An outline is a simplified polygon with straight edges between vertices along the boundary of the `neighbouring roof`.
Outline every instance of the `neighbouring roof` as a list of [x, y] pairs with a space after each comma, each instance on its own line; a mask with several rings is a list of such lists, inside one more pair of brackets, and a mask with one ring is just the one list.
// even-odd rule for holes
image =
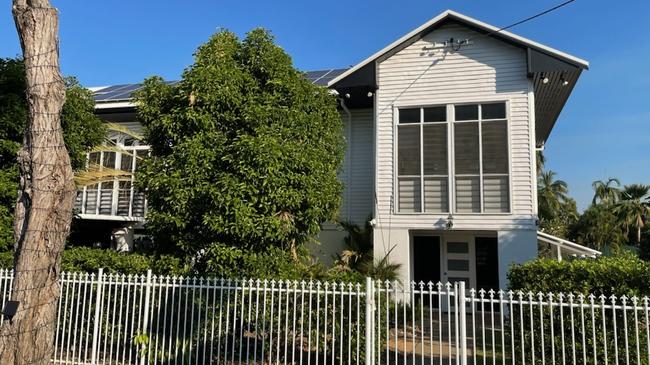
[[[137, 83], [135, 84], [123, 84], [99, 87], [94, 87], [88, 88], [93, 92], [94, 100], [98, 103], [107, 103], [128, 102], [132, 99], [133, 93], [141, 88], [143, 84], [141, 83]], [[333, 79], [343, 73], [347, 69], [327, 69], [329, 70], [308, 71], [304, 73], [305, 77], [314, 84], [321, 86], [326, 86]], [[174, 84], [179, 81], [168, 81], [169, 84]]]

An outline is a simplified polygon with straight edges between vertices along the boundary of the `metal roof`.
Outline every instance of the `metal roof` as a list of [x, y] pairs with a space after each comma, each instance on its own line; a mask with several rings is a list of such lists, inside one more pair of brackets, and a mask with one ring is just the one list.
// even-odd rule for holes
[[[134, 92], [140, 89], [144, 85], [141, 83], [136, 83], [134, 84], [123, 84], [99, 87], [94, 87], [88, 88], [93, 92], [94, 100], [98, 103], [104, 103], [127, 102], [131, 100]], [[306, 78], [314, 84], [321, 86], [326, 86], [332, 80], [347, 70], [348, 69], [326, 69], [328, 70], [306, 71], [304, 74]], [[174, 84], [179, 81], [168, 81], [167, 84]]]

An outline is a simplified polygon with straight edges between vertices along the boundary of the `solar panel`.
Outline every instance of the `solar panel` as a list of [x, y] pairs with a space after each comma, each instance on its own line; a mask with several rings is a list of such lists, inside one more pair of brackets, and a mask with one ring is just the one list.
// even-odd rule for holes
[[118, 85], [108, 86], [96, 91], [96, 93], [105, 93], [110, 92], [115, 90], [120, 89], [126, 86], [131, 85], [129, 84], [120, 84]]
[[305, 72], [305, 77], [312, 82], [318, 79], [332, 70], [321, 70], [319, 71], [311, 71]]
[[[109, 86], [95, 91], [93, 95], [94, 99], [99, 102], [122, 101], [127, 101], [132, 99], [134, 92], [142, 88], [143, 84], [141, 83], [134, 84], [122, 84]], [[327, 83], [347, 70], [348, 69], [329, 69], [327, 70], [306, 71], [304, 74], [309, 81], [320, 86], [327, 86]], [[177, 84], [180, 81], [176, 80], [174, 81], [164, 81], [169, 85]]]
[[96, 101], [127, 100], [131, 99], [131, 94], [136, 90], [142, 87], [142, 84], [126, 84], [122, 85], [112, 86], [96, 91], [94, 94], [94, 98]]
[[126, 99], [127, 100], [132, 98], [132, 94], [136, 91], [142, 88], [143, 84], [136, 84], [131, 87], [124, 89], [119, 90], [109, 97], [112, 100], [122, 100]]
[[327, 86], [328, 82], [332, 80], [347, 70], [348, 69], [333, 69], [323, 75], [319, 78], [313, 81], [316, 85], [323, 86]]

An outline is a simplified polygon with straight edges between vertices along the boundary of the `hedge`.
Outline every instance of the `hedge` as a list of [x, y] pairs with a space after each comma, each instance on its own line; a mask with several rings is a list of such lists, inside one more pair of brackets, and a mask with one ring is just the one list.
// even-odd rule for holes
[[[514, 345], [516, 355], [530, 350], [533, 345], [539, 356], [540, 350], [544, 347], [548, 363], [552, 362], [552, 347], [555, 347], [555, 362], [563, 361], [560, 355], [564, 346], [568, 346], [567, 354], [575, 353], [581, 364], [584, 355], [587, 364], [626, 362], [625, 343], [629, 344], [628, 349], [634, 363], [648, 364], [648, 338], [645, 329], [636, 336], [631, 321], [624, 330], [626, 322], [625, 315], [621, 309], [614, 312], [610, 309], [600, 310], [600, 295], [605, 295], [607, 305], [611, 295], [628, 297], [635, 296], [640, 297], [650, 294], [650, 265], [628, 253], [620, 256], [592, 259], [571, 259], [560, 262], [548, 259], [540, 259], [511, 267], [508, 277], [510, 282], [510, 289], [535, 292], [552, 293], [556, 301], [559, 293], [565, 293], [564, 301], [568, 301], [567, 293], [588, 295], [592, 294], [596, 295], [596, 310], [584, 309], [571, 311], [568, 307], [551, 309], [545, 305], [542, 312], [532, 311], [526, 306], [520, 308], [515, 305], [511, 318], [516, 320], [523, 318], [523, 333], [517, 334], [517, 338], [523, 338], [524, 342], [516, 341]], [[641, 315], [638, 319], [639, 328], [644, 329], [647, 325], [645, 316]], [[640, 346], [640, 362], [636, 361], [636, 341]], [[584, 344], [579, 340], [571, 343], [570, 339], [574, 336], [578, 339], [584, 338]], [[617, 334], [618, 338], [614, 336], [613, 323], [617, 323]], [[632, 313], [627, 310], [628, 322], [633, 320]], [[613, 350], [618, 347], [618, 358]], [[608, 323], [604, 332], [602, 323]], [[551, 324], [555, 336], [551, 336]], [[529, 322], [535, 322], [534, 326], [530, 327]], [[595, 350], [597, 359], [593, 359]], [[607, 354], [605, 348], [610, 349]]]
[[[214, 244], [201, 255], [196, 255], [200, 258], [191, 265], [181, 257], [169, 255], [160, 255], [136, 253], [122, 253], [108, 249], [81, 247], [71, 247], [64, 250], [62, 257], [62, 270], [72, 272], [96, 272], [102, 267], [106, 273], [145, 274], [149, 268], [155, 275], [195, 275], [204, 277], [243, 278], [287, 280], [304, 280], [309, 279], [327, 281], [363, 282], [365, 278], [357, 272], [343, 272], [333, 269], [327, 269], [321, 265], [310, 263], [305, 251], [298, 254], [301, 258], [297, 263], [289, 252], [273, 246], [263, 251], [254, 251], [218, 244]], [[13, 252], [0, 252], [0, 268], [11, 268], [13, 264]]]
[[[61, 266], [63, 271], [78, 272], [96, 272], [103, 267], [106, 273], [139, 274], [145, 274], [149, 268], [154, 274], [177, 275], [182, 275], [187, 272], [187, 268], [183, 266], [182, 262], [179, 258], [168, 255], [147, 255], [135, 253], [122, 253], [112, 250], [82, 247], [74, 247], [63, 250], [62, 261]], [[0, 268], [11, 268], [13, 265], [13, 251], [9, 251], [0, 253]]]
[[618, 256], [608, 257], [601, 257], [594, 259], [571, 259], [560, 261], [549, 259], [539, 259], [522, 264], [512, 266], [508, 274], [510, 289], [522, 291], [564, 293], [604, 295], [609, 296], [614, 295], [619, 296], [623, 295], [640, 297], [646, 295], [650, 295], [650, 263], [642, 260], [629, 253], [626, 253]]

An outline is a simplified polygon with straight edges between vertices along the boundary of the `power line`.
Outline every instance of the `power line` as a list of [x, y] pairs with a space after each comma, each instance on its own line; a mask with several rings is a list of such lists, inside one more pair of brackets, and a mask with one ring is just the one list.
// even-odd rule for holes
[[484, 36], [488, 36], [514, 27], [552, 12], [565, 6], [575, 1], [576, 0], [568, 0], [564, 2], [534, 15], [501, 28], [483, 35]]

